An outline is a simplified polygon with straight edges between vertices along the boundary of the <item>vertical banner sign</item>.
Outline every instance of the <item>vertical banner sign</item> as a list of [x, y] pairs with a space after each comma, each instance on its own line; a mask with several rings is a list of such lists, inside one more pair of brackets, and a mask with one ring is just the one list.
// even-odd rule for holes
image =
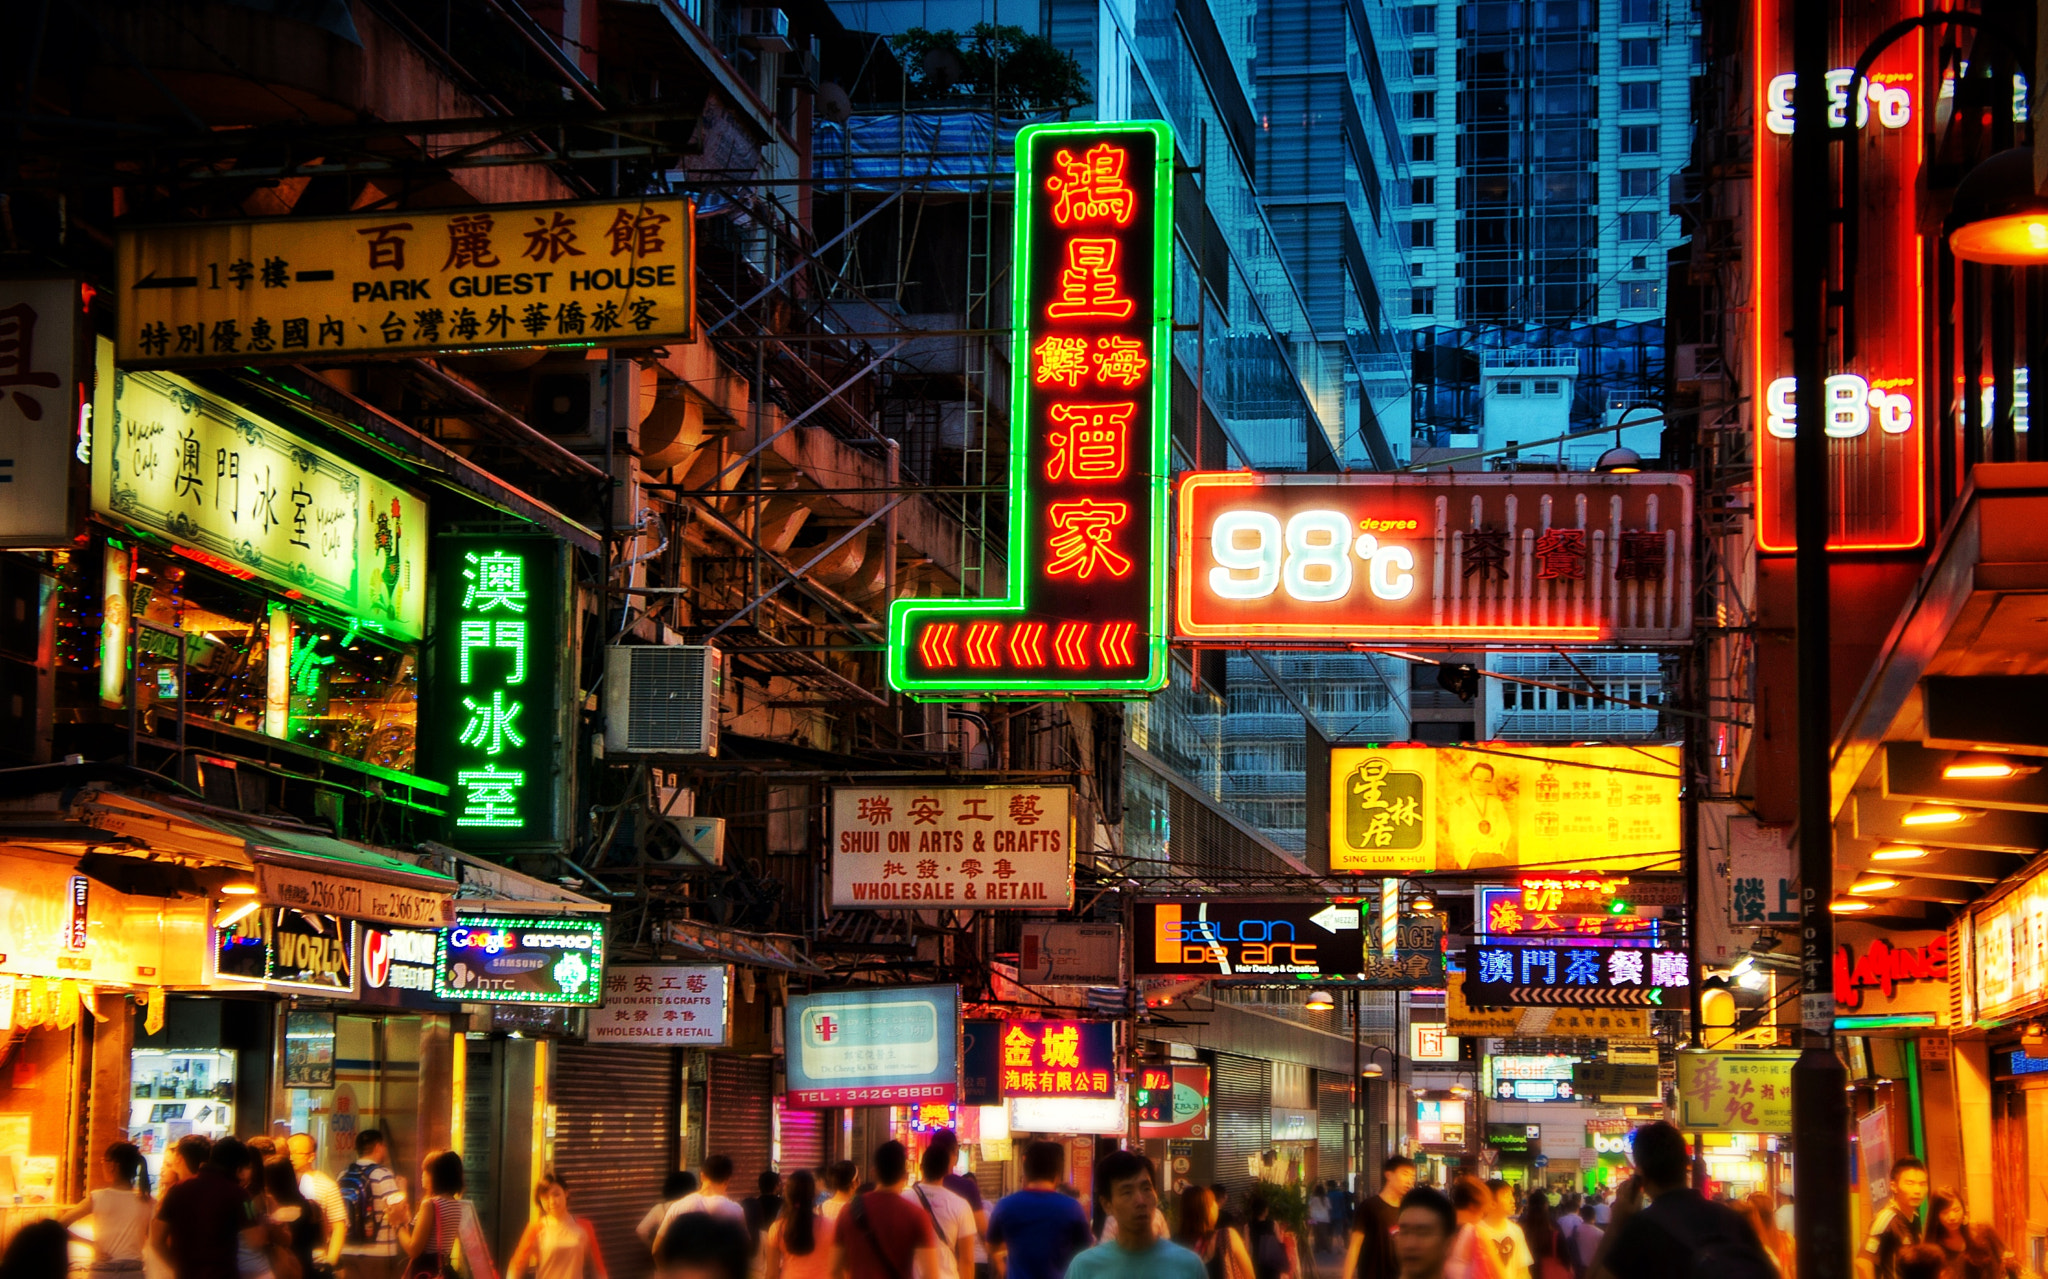
[[1002, 600], [898, 601], [891, 609], [889, 677], [893, 688], [923, 698], [1151, 691], [1166, 683], [1165, 555], [1172, 305], [1172, 139], [1165, 123], [1145, 122], [1029, 125], [1018, 135], [1008, 584]]
[[[1920, 10], [1905, 0], [1881, 0], [1871, 4], [1834, 4], [1832, 68], [1826, 76], [1830, 128], [1855, 130], [1850, 144], [1860, 148], [1861, 190], [1847, 195], [1860, 206], [1860, 255], [1854, 271], [1855, 356], [1816, 389], [1826, 402], [1830, 485], [1830, 550], [1868, 550], [1917, 547], [1924, 540], [1926, 431], [1934, 408], [1924, 368], [1921, 239], [1914, 222], [1927, 96], [1921, 78], [1924, 36], [1915, 30], [1880, 55], [1852, 104], [1847, 85], [1858, 54], [1887, 26]], [[1791, 163], [1793, 126], [1792, 23], [1796, 0], [1756, 0], [1755, 252], [1752, 261], [1755, 338], [1754, 414], [1759, 549], [1795, 550], [1793, 479], [1796, 389], [1790, 335], [1791, 273], [1787, 264], [1792, 228]]]
[[548, 537], [443, 536], [435, 539], [433, 715], [421, 718], [421, 739], [434, 776], [452, 789], [447, 802], [451, 842], [464, 848], [526, 844], [551, 840], [555, 833], [557, 633], [560, 596], [558, 542]]
[[76, 280], [60, 278], [0, 281], [0, 442], [0, 494], [0, 546], [66, 546], [74, 531], [69, 504], [71, 463], [88, 406], [80, 386], [80, 374], [90, 369], [80, 358], [81, 284]]

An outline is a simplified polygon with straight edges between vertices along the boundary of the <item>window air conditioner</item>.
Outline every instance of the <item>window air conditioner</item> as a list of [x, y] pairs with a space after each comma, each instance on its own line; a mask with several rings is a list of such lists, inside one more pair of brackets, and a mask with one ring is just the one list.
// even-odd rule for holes
[[717, 755], [720, 697], [723, 679], [722, 653], [708, 644], [667, 646], [614, 646], [607, 650], [605, 675], [606, 755], [684, 755], [713, 756]]

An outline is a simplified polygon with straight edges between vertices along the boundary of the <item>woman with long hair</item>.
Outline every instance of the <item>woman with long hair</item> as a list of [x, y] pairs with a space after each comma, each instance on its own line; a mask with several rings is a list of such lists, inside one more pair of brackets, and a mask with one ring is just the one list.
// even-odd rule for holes
[[569, 1207], [569, 1192], [566, 1182], [553, 1171], [543, 1173], [533, 1192], [537, 1213], [525, 1230], [507, 1266], [506, 1279], [519, 1279], [529, 1262], [534, 1265], [537, 1279], [585, 1279], [586, 1275], [607, 1279], [606, 1268], [593, 1226], [586, 1218], [572, 1217]]
[[1252, 1279], [1254, 1268], [1247, 1246], [1238, 1231], [1222, 1222], [1217, 1196], [1208, 1187], [1192, 1186], [1181, 1194], [1178, 1220], [1173, 1237], [1174, 1241], [1194, 1252], [1202, 1261], [1210, 1279]]
[[91, 1244], [95, 1255], [89, 1269], [96, 1274], [140, 1274], [143, 1268], [143, 1254], [155, 1208], [146, 1161], [137, 1146], [124, 1141], [109, 1145], [100, 1162], [100, 1186], [92, 1191], [86, 1200], [57, 1218], [67, 1228], [84, 1219], [91, 1219]]
[[1955, 1279], [2014, 1279], [2020, 1273], [2017, 1261], [1990, 1227], [1970, 1224], [1964, 1202], [1953, 1188], [1945, 1187], [1931, 1195], [1925, 1243], [1941, 1247], [1948, 1260], [1944, 1274]]
[[1751, 1224], [1767, 1254], [1772, 1259], [1782, 1279], [1794, 1279], [1796, 1271], [1796, 1252], [1792, 1235], [1778, 1228], [1771, 1195], [1758, 1191], [1737, 1202], [1736, 1207]]
[[1531, 1279], [1571, 1279], [1574, 1272], [1563, 1246], [1564, 1240], [1551, 1218], [1547, 1193], [1533, 1190], [1527, 1198], [1519, 1221], [1532, 1258]]
[[453, 1254], [458, 1242], [472, 1279], [499, 1279], [482, 1233], [473, 1204], [461, 1197], [465, 1186], [464, 1166], [460, 1154], [444, 1150], [428, 1161], [425, 1167], [427, 1197], [421, 1204], [403, 1241], [408, 1260], [404, 1279], [453, 1279]]
[[264, 1161], [261, 1167], [267, 1219], [274, 1229], [270, 1260], [273, 1274], [282, 1277], [295, 1266], [302, 1279], [313, 1279], [315, 1272], [315, 1254], [324, 1248], [327, 1233], [324, 1209], [304, 1196], [296, 1176], [287, 1160]]
[[816, 1176], [810, 1170], [800, 1170], [789, 1175], [785, 1183], [781, 1212], [769, 1226], [763, 1238], [764, 1279], [830, 1279], [831, 1261], [837, 1219], [820, 1211]]

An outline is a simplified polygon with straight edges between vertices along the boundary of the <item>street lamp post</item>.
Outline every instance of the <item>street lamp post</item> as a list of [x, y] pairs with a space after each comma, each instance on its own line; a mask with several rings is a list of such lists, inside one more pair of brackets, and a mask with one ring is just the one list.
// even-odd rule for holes
[[[1354, 1061], [1353, 1086], [1354, 1102], [1353, 1131], [1354, 1165], [1362, 1181], [1372, 1170], [1372, 1162], [1368, 1157], [1364, 1117], [1366, 1080], [1391, 1077], [1393, 1083], [1398, 1083], [1399, 1057], [1394, 1049], [1381, 1045], [1363, 1043], [1358, 1013], [1362, 998], [1361, 992], [1353, 990]], [[1368, 1062], [1363, 1057], [1367, 1054], [1387, 1054], [1388, 1066], [1383, 1068], [1376, 1059]]]

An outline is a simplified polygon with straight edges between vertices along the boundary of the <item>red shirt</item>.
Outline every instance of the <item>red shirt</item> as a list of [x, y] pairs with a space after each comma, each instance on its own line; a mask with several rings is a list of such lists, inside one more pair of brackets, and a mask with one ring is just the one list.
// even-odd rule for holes
[[913, 1279], [914, 1256], [916, 1249], [937, 1247], [930, 1219], [923, 1209], [892, 1192], [878, 1190], [856, 1197], [837, 1220], [833, 1241], [844, 1249], [850, 1279]]

